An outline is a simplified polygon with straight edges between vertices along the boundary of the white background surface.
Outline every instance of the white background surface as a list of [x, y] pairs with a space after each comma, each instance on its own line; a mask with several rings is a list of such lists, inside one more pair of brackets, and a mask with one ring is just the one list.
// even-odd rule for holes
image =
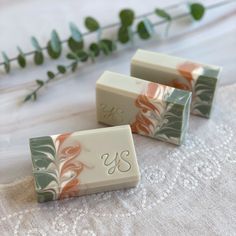
[[[155, 141], [134, 135], [139, 162], [143, 171], [149, 159], [152, 166], [167, 165], [170, 173], [174, 169], [168, 156], [168, 152], [180, 152], [182, 156], [188, 158], [192, 151], [192, 157], [199, 158], [228, 158], [233, 164], [236, 156], [235, 137], [235, 105], [236, 43], [236, 2], [232, 4], [209, 11], [201, 22], [193, 22], [189, 19], [176, 22], [171, 26], [169, 37], [164, 40], [162, 27], [155, 28], [159, 35], [151, 40], [144, 42], [137, 39], [133, 47], [129, 46], [121, 47], [113, 56], [100, 58], [95, 64], [87, 63], [79, 68], [76, 73], [68, 75], [49, 85], [39, 93], [38, 101], [24, 104], [20, 103], [24, 97], [34, 86], [34, 79], [39, 78], [45, 79], [46, 69], [54, 69], [56, 63], [49, 60], [44, 66], [38, 67], [31, 65], [26, 70], [19, 70], [16, 65], [10, 75], [5, 75], [2, 69], [0, 75], [0, 184], [9, 183], [15, 180], [31, 174], [31, 163], [28, 143], [28, 139], [32, 137], [99, 127], [96, 121], [95, 112], [95, 82], [104, 70], [109, 70], [121, 73], [129, 74], [129, 61], [137, 48], [169, 53], [202, 62], [224, 66], [216, 106], [211, 119], [207, 120], [191, 116], [189, 136], [184, 147], [179, 149], [163, 142]], [[205, 182], [196, 176], [200, 186], [197, 192], [186, 193], [178, 186], [171, 198], [153, 212], [145, 213], [143, 217], [154, 219], [144, 225], [142, 218], [132, 218], [132, 225], [124, 222], [118, 224], [117, 234], [123, 233], [127, 235], [144, 232], [149, 229], [152, 235], [159, 233], [160, 235], [185, 234], [189, 231], [193, 234], [224, 235], [234, 235], [235, 231], [234, 225], [236, 212], [235, 173], [235, 163], [231, 166], [220, 170], [212, 177], [213, 181]], [[78, 24], [83, 32], [83, 17], [90, 15], [96, 17], [102, 25], [118, 21], [117, 15], [119, 10], [125, 7], [132, 7], [138, 15], [150, 11], [157, 7], [167, 6], [179, 1], [144, 1], [130, 0], [108, 1], [104, 0], [96, 1], [89, 0], [85, 1], [47, 0], [36, 1], [28, 0], [0, 0], [0, 50], [4, 50], [10, 55], [15, 56], [17, 44], [21, 46], [24, 51], [31, 50], [29, 36], [35, 35], [42, 45], [48, 40], [52, 29], [57, 29], [62, 39], [68, 36], [68, 22], [72, 21]], [[3, 198], [2, 207], [9, 205], [9, 208], [3, 208], [4, 212], [12, 213], [16, 210], [10, 208], [12, 198], [8, 202], [9, 195], [1, 194]], [[104, 231], [89, 221], [93, 228], [93, 232], [104, 233]], [[187, 163], [180, 172], [185, 173], [195, 161]], [[171, 219], [173, 209], [177, 209], [176, 218]], [[155, 186], [154, 193], [166, 185]], [[203, 2], [207, 5], [217, 2], [210, 0]], [[202, 141], [203, 145], [194, 139], [195, 135]], [[107, 31], [104, 35], [112, 36], [112, 31]], [[199, 157], [198, 150], [204, 150], [203, 155]], [[23, 198], [25, 192], [21, 191], [17, 194]], [[228, 140], [224, 146], [220, 146], [224, 140]], [[184, 11], [185, 9], [181, 7], [175, 11]], [[15, 208], [20, 208], [20, 199]], [[7, 231], [12, 228], [6, 224]], [[137, 232], [130, 229], [137, 227]], [[222, 129], [223, 125], [229, 125]], [[94, 221], [99, 220], [95, 216]], [[61, 62], [65, 61], [62, 56]], [[223, 164], [227, 161], [221, 160]], [[27, 193], [32, 194], [33, 190]], [[155, 228], [155, 223], [159, 228]], [[108, 223], [112, 226], [113, 222]]]
[[[155, 51], [170, 53], [210, 64], [220, 65], [224, 67], [221, 84], [229, 84], [235, 81], [236, 38], [235, 3], [207, 12], [203, 21], [191, 24], [191, 19], [176, 22], [170, 30], [169, 38], [161, 41], [156, 38], [145, 42], [137, 41], [133, 47], [127, 46], [121, 49], [111, 57], [101, 58], [94, 64], [88, 63], [77, 70], [74, 74], [68, 75], [56, 82], [52, 83], [40, 92], [38, 101], [34, 103], [21, 104], [22, 99], [34, 86], [34, 79], [39, 78], [44, 79], [47, 69], [54, 69], [55, 63], [49, 60], [43, 67], [37, 67], [31, 64], [26, 70], [13, 69], [11, 75], [5, 75], [3, 70], [0, 75], [0, 153], [0, 182], [5, 183], [30, 173], [31, 167], [28, 144], [28, 138], [37, 136], [98, 127], [95, 117], [95, 82], [104, 70], [109, 70], [122, 73], [129, 74], [129, 62], [136, 49], [139, 47]], [[5, 51], [10, 55], [15, 56], [17, 44], [21, 46], [24, 51], [31, 50], [30, 39], [32, 35], [36, 36], [43, 46], [48, 41], [52, 29], [57, 29], [62, 38], [66, 38], [69, 32], [68, 27], [68, 22], [72, 21], [78, 24], [83, 32], [83, 17], [90, 15], [96, 17], [102, 25], [118, 21], [118, 11], [123, 8], [130, 7], [138, 14], [152, 11], [156, 6], [161, 7], [168, 6], [179, 1], [149, 1], [145, 3], [141, 1], [104, 1], [65, 1], [59, 0], [25, 1], [0, 0], [0, 49]], [[205, 4], [211, 4], [217, 1], [205, 1]], [[163, 34], [161, 27], [155, 30]], [[186, 10], [180, 6], [180, 11]]]

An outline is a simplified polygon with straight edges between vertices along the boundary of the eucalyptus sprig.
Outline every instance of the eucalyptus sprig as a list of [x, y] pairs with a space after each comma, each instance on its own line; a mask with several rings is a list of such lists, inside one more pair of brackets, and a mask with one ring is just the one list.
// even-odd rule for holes
[[[153, 36], [155, 26], [162, 24], [166, 24], [166, 32], [168, 32], [170, 25], [173, 20], [179, 19], [190, 15], [194, 21], [198, 21], [202, 19], [205, 13], [206, 9], [211, 9], [220, 5], [219, 3], [205, 7], [199, 3], [191, 3], [187, 5], [187, 12], [174, 16], [171, 15], [167, 10], [178, 6], [177, 4], [164, 9], [157, 8], [153, 11], [142, 15], [136, 16], [134, 11], [131, 9], [124, 9], [120, 11], [119, 16], [120, 21], [116, 23], [104, 26], [100, 26], [99, 22], [94, 18], [90, 16], [85, 18], [84, 24], [88, 31], [83, 34], [74, 23], [69, 23], [70, 36], [67, 39], [61, 40], [59, 35], [56, 30], [52, 30], [50, 39], [46, 46], [41, 46], [38, 40], [34, 37], [31, 38], [31, 43], [34, 50], [24, 53], [22, 49], [18, 46], [18, 55], [13, 58], [9, 58], [5, 52], [2, 52], [3, 61], [0, 65], [4, 66], [6, 73], [11, 71], [13, 61], [17, 61], [19, 66], [22, 68], [27, 68], [27, 62], [26, 58], [33, 55], [33, 59], [36, 65], [42, 65], [45, 60], [45, 50], [51, 59], [58, 59], [62, 55], [63, 49], [63, 44], [67, 44], [69, 51], [66, 56], [68, 60], [68, 64], [64, 65], [58, 65], [56, 69], [52, 71], [47, 71], [47, 76], [45, 80], [39, 79], [36, 80], [36, 88], [25, 97], [24, 101], [32, 100], [36, 100], [38, 92], [41, 89], [47, 84], [59, 76], [64, 74], [69, 71], [75, 71], [79, 63], [83, 63], [89, 60], [93, 62], [101, 55], [109, 55], [115, 51], [118, 43], [121, 44], [125, 44], [133, 41], [135, 35], [138, 35], [140, 39], [146, 40]], [[106, 38], [102, 38], [102, 32], [110, 28], [117, 28], [117, 36], [115, 40]], [[97, 34], [97, 41], [91, 43], [85, 48], [84, 38], [93, 33]], [[148, 16], [155, 15], [160, 19], [156, 22], [152, 22]], [[226, 1], [222, 1], [221, 6], [229, 2]]]

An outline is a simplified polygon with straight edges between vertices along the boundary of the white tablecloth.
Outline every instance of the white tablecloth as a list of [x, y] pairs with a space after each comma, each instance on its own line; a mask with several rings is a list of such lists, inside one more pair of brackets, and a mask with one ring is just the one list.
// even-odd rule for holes
[[[79, 68], [76, 73], [68, 75], [49, 85], [39, 93], [37, 102], [21, 103], [22, 98], [34, 87], [34, 78], [45, 78], [46, 69], [53, 69], [57, 62], [48, 61], [43, 67], [30, 66], [24, 70], [15, 68], [9, 76], [0, 71], [0, 215], [0, 235], [203, 235], [236, 235], [236, 144], [235, 140], [236, 126], [236, 86], [235, 82], [236, 38], [236, 3], [207, 12], [203, 21], [191, 24], [188, 18], [173, 24], [168, 38], [164, 40], [162, 27], [156, 29], [160, 34], [149, 41], [143, 42], [137, 39], [134, 45], [122, 47], [112, 56], [99, 59], [95, 64], [87, 63]], [[138, 47], [145, 49], [169, 53], [207, 63], [223, 66], [223, 70], [214, 111], [210, 120], [191, 115], [189, 132], [185, 144], [179, 147], [136, 135], [134, 137], [138, 159], [142, 174], [141, 184], [134, 189], [111, 192], [43, 204], [36, 203], [31, 172], [31, 162], [27, 138], [38, 136], [99, 127], [95, 115], [95, 82], [102, 72], [106, 70], [129, 74], [129, 61]], [[42, 44], [47, 41], [53, 28], [57, 29], [62, 38], [68, 35], [68, 21], [75, 21], [83, 31], [83, 17], [90, 15], [96, 17], [102, 25], [118, 21], [117, 13], [121, 8], [132, 7], [139, 14], [150, 11], [157, 7], [167, 6], [179, 1], [150, 1], [146, 2], [134, 0], [126, 1], [75, 1], [57, 0], [25, 1], [4, 0], [0, 2], [0, 47], [13, 57], [16, 52], [15, 46], [20, 45], [25, 50], [31, 49], [29, 37], [34, 34]], [[203, 1], [208, 5], [217, 1]], [[65, 61], [62, 56], [61, 63]], [[110, 31], [103, 34], [109, 35]]]

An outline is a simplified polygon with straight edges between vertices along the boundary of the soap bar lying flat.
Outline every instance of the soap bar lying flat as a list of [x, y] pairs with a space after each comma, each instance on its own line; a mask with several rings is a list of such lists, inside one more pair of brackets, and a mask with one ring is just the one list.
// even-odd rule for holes
[[62, 199], [68, 197], [77, 196], [105, 191], [131, 187], [136, 186], [140, 178], [140, 174], [135, 152], [131, 131], [129, 125], [83, 131], [35, 138], [30, 139], [30, 145], [33, 167], [33, 172], [37, 196], [39, 202], [43, 202], [51, 200]]
[[184, 138], [188, 125], [189, 114], [191, 98], [191, 93], [187, 91], [177, 89], [163, 85], [120, 74], [109, 72], [107, 71], [100, 77], [96, 84], [97, 121], [110, 125], [130, 124], [133, 132], [172, 143], [180, 145]]
[[193, 62], [189, 60], [168, 55], [142, 50], [138, 50], [132, 59], [131, 64], [131, 76], [132, 76], [146, 80], [163, 84], [177, 88], [187, 90], [193, 92], [192, 96], [191, 113], [205, 117], [210, 117], [211, 110], [213, 102], [217, 83], [219, 79], [221, 68], [217, 66], [208, 65], [204, 65], [200, 63]]

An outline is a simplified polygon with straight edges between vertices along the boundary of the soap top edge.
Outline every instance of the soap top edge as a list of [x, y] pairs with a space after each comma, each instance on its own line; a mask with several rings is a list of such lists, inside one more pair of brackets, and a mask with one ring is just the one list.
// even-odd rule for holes
[[[103, 132], [115, 131], [117, 130], [126, 129], [130, 131], [131, 134], [131, 130], [130, 125], [118, 125], [120, 126], [115, 126], [99, 128], [86, 130], [82, 130], [71, 132], [74, 134], [72, 135], [76, 135], [93, 134]], [[31, 142], [37, 141], [41, 139], [46, 139], [44, 138], [49, 136], [52, 137], [60, 135], [67, 132], [64, 132], [60, 134], [56, 134], [44, 136], [34, 137], [29, 139], [31, 145]]]
[[[107, 82], [109, 79], [110, 78], [113, 76], [119, 77], [118, 80], [121, 79], [127, 79], [133, 81], [135, 81], [140, 84], [143, 84], [143, 86], [146, 86], [151, 83], [154, 84], [155, 84], [165, 89], [170, 89], [177, 92], [182, 93], [185, 97], [186, 95], [186, 103], [190, 96], [191, 98], [192, 93], [191, 91], [183, 90], [166, 85], [160, 84], [161, 83], [156, 83], [145, 80], [140, 79], [136, 77], [124, 75], [122, 74], [109, 71], [105, 71], [99, 78], [96, 83], [96, 88], [102, 89], [104, 90], [109, 89], [114, 93], [122, 95], [124, 94], [128, 97], [135, 97], [139, 95], [140, 93], [133, 91], [128, 91], [128, 89], [124, 87], [116, 86], [113, 87], [112, 85]], [[177, 104], [183, 105], [184, 103], [184, 101], [176, 101]], [[169, 99], [165, 99], [166, 102]]]
[[[209, 69], [215, 71], [217, 75], [213, 77], [216, 79], [219, 79], [219, 77], [222, 71], [223, 67], [219, 66], [202, 63], [189, 59], [181, 58], [183, 57], [177, 57], [170, 54], [167, 54], [149, 51], [141, 49], [138, 49], [134, 55], [131, 60], [131, 65], [136, 64], [137, 64], [141, 65], [141, 63], [148, 67], [156, 66], [158, 64], [149, 58], [148, 62], [146, 57], [145, 60], [141, 60], [139, 56], [143, 54], [147, 56], [154, 55], [152, 56], [156, 57], [155, 61], [156, 60], [160, 57], [164, 57], [173, 61], [174, 60], [182, 62], [187, 62], [201, 65], [204, 69], [209, 70]], [[175, 67], [168, 67], [168, 65], [164, 66], [162, 63], [158, 69], [163, 68], [163, 70], [170, 70], [167, 72], [172, 73], [176, 73], [177, 68]]]

